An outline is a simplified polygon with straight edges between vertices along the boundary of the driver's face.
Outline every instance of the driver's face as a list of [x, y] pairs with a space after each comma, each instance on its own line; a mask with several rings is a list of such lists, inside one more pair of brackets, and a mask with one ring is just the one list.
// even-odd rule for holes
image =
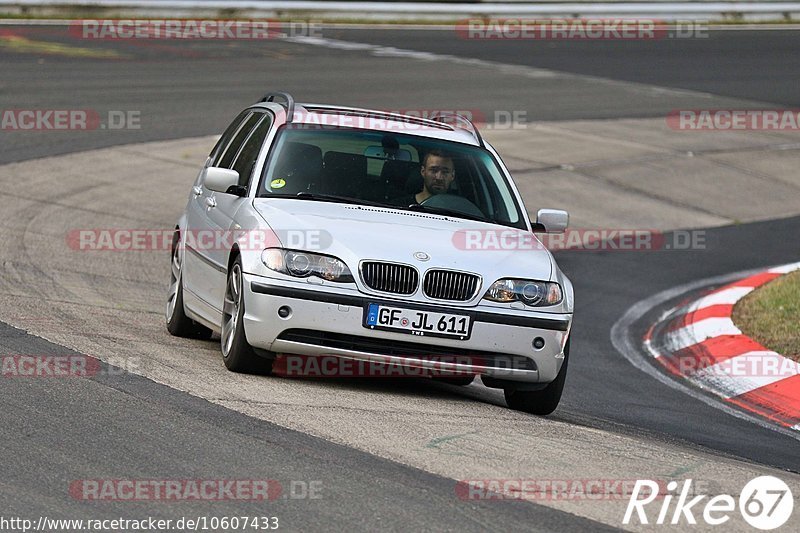
[[420, 171], [423, 177], [424, 185], [428, 192], [433, 195], [444, 193], [447, 191], [454, 179], [454, 167], [451, 159], [433, 155], [429, 155], [425, 164]]

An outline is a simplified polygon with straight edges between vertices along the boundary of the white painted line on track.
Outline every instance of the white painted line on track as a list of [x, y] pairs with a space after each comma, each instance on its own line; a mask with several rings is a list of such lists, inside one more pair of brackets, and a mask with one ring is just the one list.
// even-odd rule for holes
[[794, 263], [773, 268], [768, 270], [767, 272], [784, 274], [795, 271], [800, 269], [800, 262], [796, 262], [798, 263]]
[[394, 47], [319, 37], [300, 36], [286, 38], [285, 41], [301, 44], [324, 47], [332, 49], [367, 52], [379, 57], [388, 57], [409, 58], [427, 61], [441, 61], [453, 64], [493, 69], [503, 74], [522, 76], [530, 78], [538, 78], [585, 80], [605, 85], [609, 85], [633, 92], [650, 95], [659, 95], [691, 96], [699, 98], [716, 98], [713, 94], [690, 90], [666, 88], [658, 86], [580, 74], [576, 74], [529, 66], [503, 63], [493, 61], [398, 48]]
[[349, 51], [366, 51], [378, 57], [387, 57], [408, 58], [429, 61], [443, 61], [461, 65], [486, 67], [500, 70], [510, 74], [515, 74], [535, 78], [554, 78], [571, 76], [547, 69], [500, 63], [491, 61], [464, 57], [398, 48], [394, 47], [319, 37], [299, 36], [301, 37], [290, 37], [285, 40], [290, 42], [333, 49]]
[[731, 287], [714, 291], [704, 297], [690, 303], [674, 307], [664, 312], [659, 321], [660, 323], [670, 316], [684, 315], [716, 305], [733, 305], [740, 298], [744, 296], [754, 289], [750, 287]]
[[701, 298], [696, 302], [688, 307], [689, 311], [694, 311], [716, 305], [732, 305], [755, 289], [752, 287], [730, 287], [725, 289], [720, 290]]
[[677, 351], [699, 343], [707, 339], [724, 335], [741, 335], [742, 333], [735, 325], [730, 318], [714, 317], [710, 317], [687, 325], [665, 334], [665, 345], [671, 351]]

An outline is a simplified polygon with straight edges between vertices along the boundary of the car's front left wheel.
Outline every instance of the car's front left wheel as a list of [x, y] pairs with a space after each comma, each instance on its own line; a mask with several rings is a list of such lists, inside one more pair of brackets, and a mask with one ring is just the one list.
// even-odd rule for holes
[[182, 275], [183, 257], [179, 231], [174, 233], [171, 251], [171, 268], [170, 283], [165, 313], [167, 330], [174, 336], [190, 338], [207, 339], [211, 337], [212, 331], [208, 328], [196, 322], [185, 314], [183, 298], [183, 282]]
[[515, 390], [512, 388], [505, 388], [504, 393], [507, 404], [512, 409], [538, 415], [549, 415], [555, 410], [559, 403], [561, 398], [566, 378], [569, 356], [569, 352], [570, 340], [568, 339], [564, 349], [564, 361], [555, 379], [542, 390], [532, 391]]
[[259, 356], [247, 341], [244, 329], [244, 297], [243, 293], [244, 283], [241, 258], [237, 256], [231, 266], [228, 273], [223, 306], [223, 316], [221, 330], [221, 346], [224, 364], [232, 372], [267, 374], [271, 373], [273, 360]]

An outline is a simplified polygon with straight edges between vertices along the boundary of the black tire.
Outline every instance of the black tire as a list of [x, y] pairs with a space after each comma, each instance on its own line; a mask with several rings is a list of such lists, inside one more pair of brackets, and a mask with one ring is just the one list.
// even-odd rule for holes
[[475, 375], [470, 375], [466, 376], [455, 376], [449, 377], [443, 376], [439, 376], [432, 378], [436, 381], [448, 384], [459, 386], [468, 386], [474, 381]]
[[237, 256], [228, 271], [223, 307], [223, 322], [221, 328], [221, 347], [224, 364], [228, 370], [239, 373], [258, 374], [266, 375], [272, 373], [273, 360], [265, 357], [260, 357], [248, 343], [246, 337], [243, 324], [244, 308], [242, 267], [241, 258]]
[[504, 394], [508, 407], [512, 409], [538, 415], [550, 415], [557, 407], [561, 398], [566, 378], [569, 356], [569, 351], [570, 341], [569, 338], [564, 349], [565, 358], [557, 377], [543, 389], [535, 391], [529, 391], [515, 390], [512, 388], [504, 388]]
[[180, 235], [177, 231], [173, 238], [171, 253], [171, 267], [170, 284], [165, 316], [167, 330], [171, 335], [179, 337], [201, 339], [205, 340], [211, 337], [212, 331], [208, 328], [188, 317], [185, 313], [183, 298], [182, 271], [183, 259], [180, 248]]

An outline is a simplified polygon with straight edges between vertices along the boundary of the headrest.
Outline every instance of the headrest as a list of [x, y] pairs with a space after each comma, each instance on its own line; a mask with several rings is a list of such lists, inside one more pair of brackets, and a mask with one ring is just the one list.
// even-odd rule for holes
[[362, 177], [366, 175], [367, 171], [367, 158], [363, 155], [331, 151], [326, 152], [323, 160], [325, 169], [327, 174], [335, 173], [337, 176], [346, 177], [348, 173], [354, 177]]
[[317, 146], [298, 142], [291, 142], [284, 146], [272, 177], [271, 188], [277, 193], [287, 193], [292, 194], [303, 191], [308, 190], [309, 186], [317, 181], [321, 173], [323, 165], [321, 149]]

